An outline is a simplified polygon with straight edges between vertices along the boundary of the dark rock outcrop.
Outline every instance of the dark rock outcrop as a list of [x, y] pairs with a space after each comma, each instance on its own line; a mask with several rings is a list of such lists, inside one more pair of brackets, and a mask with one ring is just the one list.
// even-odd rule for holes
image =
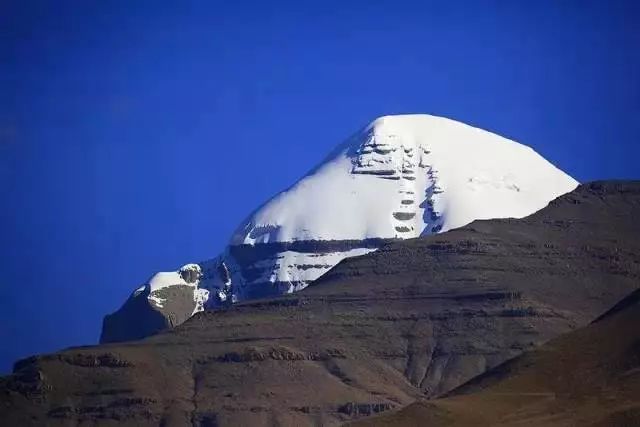
[[148, 299], [149, 289], [143, 291], [130, 297], [120, 309], [104, 317], [100, 341], [102, 343], [119, 342], [140, 339], [161, 331], [181, 324], [191, 316], [195, 308], [194, 295], [194, 286], [172, 286], [154, 292], [157, 298], [162, 298], [164, 304], [160, 305], [150, 304]]

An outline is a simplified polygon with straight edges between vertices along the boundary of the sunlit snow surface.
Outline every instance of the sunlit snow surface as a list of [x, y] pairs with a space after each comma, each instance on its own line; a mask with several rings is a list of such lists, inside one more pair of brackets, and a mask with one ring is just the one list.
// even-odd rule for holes
[[276, 196], [254, 213], [238, 230], [232, 238], [232, 244], [298, 240], [333, 240], [374, 238], [408, 238], [431, 232], [433, 228], [444, 231], [462, 226], [476, 219], [526, 216], [544, 207], [550, 200], [575, 188], [578, 183], [529, 148], [489, 132], [448, 119], [426, 115], [381, 116], [364, 130], [341, 146], [337, 153], [289, 189]]
[[[204, 277], [196, 284], [197, 312], [205, 303], [212, 307], [221, 302], [210, 299], [207, 289], [217, 296], [228, 281], [219, 275], [221, 263], [230, 275], [234, 301], [301, 290], [346, 257], [361, 255], [376, 249], [375, 244], [364, 244], [372, 239], [410, 238], [460, 227], [476, 219], [524, 217], [544, 207], [553, 199], [574, 189], [579, 184], [528, 147], [483, 130], [444, 118], [426, 115], [382, 116], [341, 145], [321, 164], [287, 190], [277, 195], [254, 212], [235, 232], [225, 252], [216, 258], [200, 263]], [[165, 286], [180, 277], [180, 273], [158, 273], [147, 286]]]

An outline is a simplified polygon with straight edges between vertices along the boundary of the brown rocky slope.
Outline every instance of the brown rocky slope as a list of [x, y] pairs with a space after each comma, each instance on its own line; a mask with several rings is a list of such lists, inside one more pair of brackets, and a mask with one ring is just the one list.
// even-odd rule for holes
[[13, 375], [0, 380], [0, 417], [11, 425], [47, 424], [54, 425], [331, 425], [401, 406], [421, 398], [441, 395], [495, 366], [554, 337], [589, 323], [640, 284], [640, 238], [640, 182], [610, 182], [588, 183], [552, 202], [547, 208], [525, 219], [477, 221], [460, 229], [422, 239], [395, 242], [374, 253], [344, 261], [309, 288], [291, 296], [239, 304], [227, 310], [200, 313], [176, 329], [139, 341], [72, 349], [19, 361]]
[[640, 302], [640, 289], [627, 297], [614, 309], [592, 324], [557, 338], [532, 351], [528, 352], [493, 369], [455, 390], [447, 398], [415, 403], [397, 412], [374, 417], [354, 423], [354, 427], [387, 426], [391, 427], [428, 426], [438, 427], [469, 426], [591, 426], [595, 427], [640, 426]]

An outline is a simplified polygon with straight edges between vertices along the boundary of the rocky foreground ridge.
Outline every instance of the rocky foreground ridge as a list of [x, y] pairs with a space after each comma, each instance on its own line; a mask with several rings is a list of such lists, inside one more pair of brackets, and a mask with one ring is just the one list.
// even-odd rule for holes
[[611, 310], [591, 324], [550, 341], [479, 376], [441, 399], [416, 402], [400, 410], [357, 421], [350, 427], [411, 427], [418, 426], [441, 427], [474, 427], [517, 426], [521, 427], [558, 426], [619, 427], [640, 425], [640, 328], [640, 289], [626, 297]]
[[640, 282], [640, 182], [605, 181], [586, 184], [550, 203], [546, 208], [526, 218], [479, 221], [446, 233], [390, 243], [373, 253], [344, 260], [320, 280], [297, 294], [241, 303], [224, 310], [200, 312], [175, 329], [139, 341], [70, 349], [17, 362], [13, 374], [0, 380], [0, 418], [11, 425], [322, 425], [333, 425], [406, 405], [419, 399], [440, 396], [509, 359], [552, 338], [588, 324], [636, 288]]

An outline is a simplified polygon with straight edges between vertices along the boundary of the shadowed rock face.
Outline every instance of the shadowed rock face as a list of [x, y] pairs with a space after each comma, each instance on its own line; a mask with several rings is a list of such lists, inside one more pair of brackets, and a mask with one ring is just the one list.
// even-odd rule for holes
[[388, 244], [375, 253], [345, 260], [307, 289], [287, 297], [238, 304], [224, 311], [198, 313], [179, 327], [141, 341], [73, 349], [20, 361], [13, 375], [0, 380], [0, 416], [16, 425], [81, 423], [145, 425], [330, 425], [408, 404], [421, 397], [441, 395], [506, 360], [556, 336], [589, 323], [640, 284], [640, 227], [636, 219], [640, 214], [640, 182], [601, 182], [584, 185], [551, 203], [547, 208], [525, 219], [478, 221], [468, 226], [439, 235]]
[[209, 293], [206, 289], [198, 288], [203, 275], [201, 267], [196, 264], [187, 264], [175, 272], [155, 274], [145, 285], [134, 291], [119, 310], [104, 317], [100, 343], [118, 342], [143, 338], [169, 328], [179, 325], [192, 316], [194, 312], [201, 311]]
[[101, 343], [117, 342], [131, 340], [140, 339], [182, 323], [190, 317], [195, 308], [194, 295], [194, 286], [172, 286], [153, 292], [157, 297], [162, 299], [165, 303], [160, 306], [149, 304], [148, 299], [149, 293], [148, 289], [136, 295], [132, 295], [118, 311], [112, 314], [105, 316], [100, 339]]

